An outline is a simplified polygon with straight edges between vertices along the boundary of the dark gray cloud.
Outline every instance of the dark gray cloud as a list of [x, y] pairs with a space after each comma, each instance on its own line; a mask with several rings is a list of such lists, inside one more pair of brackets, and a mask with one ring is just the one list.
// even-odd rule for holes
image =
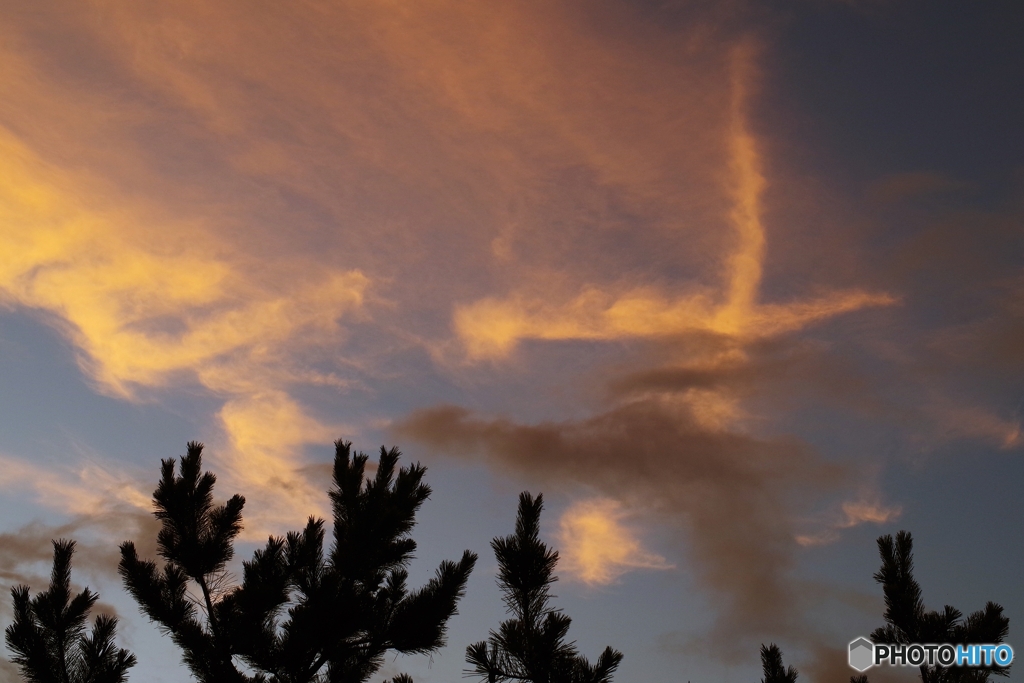
[[568, 482], [581, 483], [636, 505], [643, 505], [683, 522], [692, 550], [694, 569], [721, 609], [712, 639], [717, 646], [738, 638], [792, 632], [798, 623], [794, 585], [790, 575], [797, 547], [792, 518], [797, 511], [808, 512], [825, 494], [838, 492], [850, 479], [845, 467], [822, 460], [805, 444], [793, 438], [764, 439], [703, 426], [688, 408], [664, 399], [647, 398], [628, 402], [584, 421], [525, 425], [502, 419], [484, 419], [458, 407], [440, 407], [416, 412], [395, 426], [397, 434], [454, 454], [483, 457], [498, 466], [514, 470], [540, 485], [556, 487]]
[[[0, 534], [0, 586], [7, 590], [18, 584], [30, 586], [34, 593], [46, 589], [52, 564], [53, 552], [51, 540], [70, 539], [77, 541], [72, 563], [72, 580], [75, 585], [87, 585], [89, 577], [117, 580], [117, 567], [120, 557], [118, 546], [122, 540], [133, 540], [145, 557], [156, 557], [157, 522], [151, 514], [129, 509], [117, 509], [93, 515], [78, 515], [66, 523], [53, 525], [34, 522], [13, 531]], [[94, 611], [98, 613], [117, 614], [110, 603], [100, 602]], [[9, 600], [5, 599], [1, 608], [4, 614], [10, 613]]]

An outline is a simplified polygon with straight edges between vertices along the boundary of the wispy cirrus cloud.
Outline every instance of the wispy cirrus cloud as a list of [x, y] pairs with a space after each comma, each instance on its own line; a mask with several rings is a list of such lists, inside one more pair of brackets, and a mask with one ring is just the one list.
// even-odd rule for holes
[[722, 257], [722, 281], [718, 286], [705, 284], [689, 295], [673, 296], [648, 287], [615, 292], [591, 285], [570, 301], [560, 302], [547, 297], [516, 295], [508, 299], [489, 298], [457, 308], [453, 324], [471, 359], [506, 357], [521, 340], [610, 340], [634, 337], [665, 337], [703, 332], [752, 339], [794, 332], [831, 317], [869, 307], [894, 305], [898, 298], [886, 293], [857, 290], [835, 292], [813, 299], [782, 304], [761, 302], [761, 287], [767, 238], [762, 220], [762, 196], [767, 186], [755, 138], [747, 129], [745, 109], [755, 71], [752, 45], [742, 44], [732, 52], [730, 122], [726, 135], [729, 174], [728, 193], [733, 204], [727, 216], [734, 234], [731, 247]]
[[[358, 431], [351, 414], [376, 427], [415, 406], [427, 406], [396, 422], [402, 435], [550, 486], [582, 483], [611, 503], [581, 502], [565, 520], [564, 557], [577, 575], [602, 582], [663, 560], [640, 540], [641, 520], [664, 519], [688, 539], [694, 574], [721, 611], [713, 635], [799, 634], [807, 643], [793, 574], [804, 537], [833, 539], [855, 524], [889, 524], [899, 514], [829, 449], [819, 408], [871, 419], [927, 446], [966, 438], [1010, 450], [1021, 447], [1011, 385], [1021, 372], [1020, 210], [949, 212], [928, 203], [974, 196], [952, 171], [881, 169], [865, 186], [829, 187], [829, 169], [808, 168], [761, 94], [774, 89], [773, 10], [747, 3], [509, 2], [488, 6], [448, 1], [261, 4], [238, 1], [156, 4], [46, 0], [27, 12], [8, 4], [0, 30], [0, 226], [0, 299], [7, 308], [41, 317], [68, 339], [96, 390], [132, 402], [198, 395], [210, 408], [196, 419], [224, 493], [243, 492], [251, 502], [247, 534], [290, 527], [323, 505], [324, 468], [303, 458], [304, 447]], [[148, 487], [81, 472], [43, 472], [13, 457], [8, 472], [61, 514], [106, 517], [97, 492], [140, 515]], [[1004, 387], [995, 400], [982, 383]]]
[[[795, 439], [762, 436], [750, 428], [761, 419], [744, 406], [749, 383], [781, 372], [793, 362], [776, 353], [776, 367], [764, 364], [764, 346], [798, 348], [797, 334], [823, 321], [863, 309], [894, 306], [899, 299], [883, 291], [846, 290], [788, 303], [764, 303], [762, 290], [767, 239], [761, 200], [767, 186], [755, 136], [748, 129], [745, 110], [755, 75], [753, 47], [742, 42], [730, 54], [728, 126], [720, 132], [727, 155], [722, 181], [731, 206], [719, 218], [733, 236], [719, 255], [718, 280], [692, 286], [690, 295], [671, 295], [652, 287], [617, 290], [587, 284], [576, 298], [559, 304], [557, 292], [545, 296], [516, 293], [505, 299], [487, 298], [455, 309], [453, 325], [471, 360], [505, 358], [523, 341], [654, 339], [663, 343], [671, 363], [633, 373], [612, 383], [613, 406], [586, 419], [531, 424], [481, 417], [451, 406], [419, 411], [396, 424], [396, 433], [440, 449], [478, 455], [545, 482], [576, 481], [635, 504], [668, 513], [686, 525], [698, 576], [715, 593], [720, 617], [710, 643], [727, 651], [742, 639], [770, 633], [799, 633], [796, 583], [790, 573], [801, 537], [796, 532], [796, 517], [813, 512], [813, 502], [855, 484], [853, 471], [821, 459], [811, 448]], [[661, 558], [648, 553], [616, 527], [614, 509], [581, 502], [566, 517], [561, 538], [571, 572], [591, 583], [606, 583], [631, 566], [657, 565]], [[883, 513], [853, 504], [840, 526], [848, 528]]]
[[838, 541], [842, 530], [849, 529], [865, 523], [884, 524], [898, 520], [902, 513], [902, 506], [882, 504], [876, 496], [870, 499], [865, 498], [843, 501], [839, 507], [840, 512], [834, 516], [832, 520], [818, 520], [825, 522], [825, 529], [809, 534], [800, 534], [795, 537], [796, 542], [802, 546], [811, 546], [828, 544]]
[[[128, 400], [153, 400], [163, 392], [195, 387], [222, 402], [214, 423], [224, 437], [213, 458], [230, 478], [224, 482], [264, 501], [269, 521], [307, 508], [320, 491], [303, 480], [301, 449], [345, 428], [319, 415], [298, 397], [309, 385], [348, 387], [339, 366], [360, 367], [343, 343], [361, 323], [373, 349], [445, 346], [454, 301], [482, 299], [496, 280], [536, 282], [566, 266], [594, 225], [618, 212], [617, 225], [603, 231], [605, 243], [623, 239], [636, 216], [654, 226], [644, 246], [701, 232], [670, 213], [700, 219], [718, 210], [703, 155], [718, 156], [716, 112], [702, 105], [720, 100], [721, 49], [703, 39], [700, 25], [686, 39], [693, 62], [674, 57], [679, 39], [641, 25], [623, 41], [607, 41], [604, 30], [623, 19], [611, 5], [600, 16], [573, 8], [512, 2], [497, 13], [455, 3], [431, 2], [398, 13], [385, 3], [281, 9], [187, 3], [162, 8], [120, 4], [84, 5], [57, 1], [11, 17], [3, 28], [0, 128], [5, 184], [0, 199], [6, 247], [0, 260], [0, 295], [7, 306], [41, 315], [73, 343], [81, 368], [99, 391]], [[600, 240], [578, 264], [594, 273], [611, 263]], [[685, 131], [669, 145], [651, 131]], [[651, 263], [645, 253], [630, 257], [637, 272]], [[550, 40], [522, 39], [541, 30]]]
[[[315, 274], [296, 272], [289, 284], [262, 282], [223, 251], [224, 247], [198, 226], [180, 223], [140, 207], [113, 206], [108, 198], [79, 196], [89, 181], [45, 164], [9, 131], [0, 129], [0, 144], [7, 183], [0, 191], [0, 221], [4, 222], [6, 248], [0, 256], [0, 295], [5, 304], [40, 312], [75, 344], [82, 370], [102, 392], [134, 401], [141, 391], [153, 391], [186, 380], [226, 397], [220, 420], [234, 448], [224, 451], [221, 461], [237, 484], [258, 495], [284, 483], [311, 491], [301, 502], [307, 504], [317, 491], [294, 472], [301, 462], [293, 460], [297, 444], [328, 441], [334, 430], [307, 416], [285, 389], [299, 371], [289, 369], [289, 357], [299, 344], [319, 344], [337, 334], [338, 319], [360, 310], [369, 279], [358, 271], [333, 271], [325, 267]], [[259, 458], [245, 450], [259, 441], [276, 456]], [[277, 439], [263, 439], [270, 429]]]
[[90, 576], [108, 578], [116, 576], [119, 555], [117, 547], [121, 540], [132, 537], [151, 558], [155, 556], [158, 524], [152, 514], [151, 496], [145, 485], [116, 468], [114, 463], [89, 461], [55, 466], [32, 463], [6, 454], [0, 456], [0, 492], [30, 494], [39, 503], [64, 514], [68, 520], [58, 523], [30, 522], [15, 530], [0, 532], [0, 579], [5, 585], [28, 584], [39, 590], [45, 584], [52, 556], [50, 541], [63, 538], [76, 540], [75, 569]]

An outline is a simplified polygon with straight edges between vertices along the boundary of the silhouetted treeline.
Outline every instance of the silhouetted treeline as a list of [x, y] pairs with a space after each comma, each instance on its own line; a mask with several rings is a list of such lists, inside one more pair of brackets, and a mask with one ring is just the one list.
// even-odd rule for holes
[[[467, 549], [458, 561], [443, 561], [425, 587], [409, 589], [407, 568], [417, 544], [410, 536], [418, 510], [430, 494], [422, 465], [398, 466], [400, 451], [381, 449], [375, 474], [366, 477], [367, 455], [352, 452], [350, 442], [336, 441], [333, 467], [331, 544], [325, 548], [326, 522], [311, 516], [303, 529], [272, 538], [243, 565], [242, 582], [229, 587], [227, 570], [242, 523], [243, 497], [234, 494], [224, 505], [214, 505], [215, 475], [202, 469], [202, 444], [190, 441], [185, 457], [163, 460], [154, 499], [154, 515], [161, 525], [155, 542], [162, 564], [140, 557], [132, 540], [121, 544], [120, 576], [143, 612], [175, 641], [191, 674], [202, 683], [363, 683], [378, 671], [387, 652], [429, 654], [446, 645], [447, 623], [456, 610], [478, 556]], [[499, 567], [498, 584], [511, 617], [466, 650], [467, 673], [490, 683], [610, 683], [624, 655], [608, 646], [592, 664], [566, 639], [572, 619], [549, 604], [559, 554], [540, 540], [539, 523], [544, 498], [520, 494], [514, 534], [491, 541]], [[98, 596], [87, 588], [74, 597], [69, 587], [74, 541], [55, 541], [50, 588], [31, 598], [29, 586], [13, 587], [14, 620], [5, 633], [12, 660], [28, 683], [123, 683], [137, 658], [114, 644], [117, 619], [100, 614], [87, 634], [86, 623]], [[967, 617], [948, 604], [940, 611], [926, 611], [913, 570], [913, 541], [909, 532], [878, 538], [881, 568], [874, 576], [885, 596], [884, 625], [870, 634], [875, 644], [995, 644], [1005, 642], [1009, 622], [1000, 605], [992, 602]], [[922, 683], [985, 683], [993, 675], [1008, 676], [1009, 667], [920, 665]], [[784, 665], [781, 650], [774, 643], [761, 647], [762, 683], [796, 683], [798, 670]], [[401, 673], [390, 683], [412, 683], [410, 676]], [[869, 683], [867, 674], [850, 677], [850, 683]]]
[[[202, 469], [202, 444], [190, 441], [185, 457], [163, 460], [154, 499], [154, 515], [161, 525], [155, 543], [162, 563], [140, 557], [133, 541], [122, 543], [119, 571], [125, 586], [147, 616], [172, 638], [193, 677], [202, 683], [364, 683], [379, 669], [387, 652], [431, 654], [446, 644], [447, 621], [454, 615], [478, 556], [467, 549], [458, 561], [443, 561], [425, 587], [409, 589], [407, 567], [417, 546], [410, 535], [420, 506], [430, 495], [422, 465], [398, 468], [399, 450], [382, 448], [374, 475], [366, 477], [367, 455], [352, 452], [350, 442], [336, 441], [333, 467], [331, 544], [325, 549], [326, 522], [310, 517], [304, 529], [273, 537], [243, 565], [242, 583], [230, 587], [227, 566], [234, 556], [234, 542], [242, 528], [243, 496], [234, 495], [221, 505], [214, 504], [215, 475]], [[492, 668], [482, 675], [492, 681], [512, 679], [532, 683], [608, 683], [623, 655], [608, 647], [593, 666], [564, 639], [571, 619], [547, 605], [557, 554], [539, 541], [538, 524], [543, 498], [522, 494], [515, 535], [492, 541], [501, 569], [499, 582], [514, 618], [505, 622], [489, 642], [468, 647], [467, 654], [482, 647]], [[88, 589], [71, 598], [70, 575], [74, 541], [54, 542], [54, 565], [49, 589], [30, 600], [28, 586], [13, 588], [15, 620], [6, 630], [7, 644], [24, 679], [31, 683], [123, 683], [136, 658], [113, 644], [117, 619], [99, 615], [89, 636], [84, 623], [98, 596]], [[408, 674], [399, 674], [390, 683], [413, 683]]]

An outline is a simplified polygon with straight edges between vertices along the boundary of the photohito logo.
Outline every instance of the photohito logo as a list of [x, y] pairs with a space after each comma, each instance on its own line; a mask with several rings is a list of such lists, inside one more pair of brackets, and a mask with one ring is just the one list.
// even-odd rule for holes
[[1012, 663], [1014, 655], [1012, 647], [1006, 644], [875, 644], [863, 636], [849, 642], [849, 665], [858, 672], [862, 672], [873, 666], [884, 664], [895, 666], [918, 666], [922, 665], [959, 666], [996, 666], [1005, 667]]

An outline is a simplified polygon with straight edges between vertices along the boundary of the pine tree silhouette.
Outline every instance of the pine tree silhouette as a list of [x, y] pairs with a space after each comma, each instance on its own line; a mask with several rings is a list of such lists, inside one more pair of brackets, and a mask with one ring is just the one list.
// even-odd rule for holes
[[[162, 461], [162, 477], [154, 494], [155, 516], [163, 523], [156, 542], [165, 566], [139, 559], [133, 542], [121, 544], [120, 576], [145, 613], [172, 636], [193, 675], [203, 683], [355, 683], [366, 681], [381, 665], [385, 652], [430, 653], [444, 645], [447, 623], [461, 598], [477, 556], [467, 550], [459, 562], [444, 561], [429, 584], [411, 592], [406, 586], [407, 566], [417, 545], [410, 535], [418, 509], [431, 491], [422, 481], [426, 469], [417, 464], [396, 470], [400, 451], [382, 449], [374, 478], [364, 478], [366, 454], [352, 454], [350, 443], [337, 440], [330, 497], [333, 509], [333, 543], [324, 554], [324, 521], [310, 517], [304, 530], [273, 538], [244, 565], [241, 585], [225, 589], [227, 563], [233, 558], [233, 542], [242, 527], [243, 497], [236, 495], [220, 506], [213, 505], [214, 474], [202, 472], [202, 444], [191, 442], [176, 475], [174, 458]], [[238, 661], [256, 673], [250, 675], [238, 670]], [[392, 683], [412, 683], [403, 673]], [[198, 588], [200, 598], [191, 598], [191, 586]]]
[[498, 583], [512, 618], [502, 622], [497, 632], [492, 631], [488, 640], [467, 647], [467, 662], [474, 667], [467, 671], [467, 675], [476, 675], [490, 683], [521, 681], [532, 683], [609, 683], [624, 655], [608, 646], [593, 665], [578, 653], [573, 643], [564, 642], [572, 619], [559, 610], [548, 606], [551, 584], [557, 580], [553, 573], [559, 555], [539, 539], [539, 517], [543, 507], [543, 498], [539, 494], [535, 500], [527, 491], [520, 495], [515, 534], [505, 537], [496, 537], [491, 544], [499, 565]]
[[792, 666], [784, 667], [782, 660], [782, 652], [773, 642], [769, 647], [762, 644], [760, 652], [764, 677], [760, 683], [795, 683], [798, 676], [797, 670]]
[[104, 615], [97, 616], [90, 634], [86, 634], [87, 615], [99, 596], [86, 588], [73, 598], [70, 589], [71, 562], [75, 547], [74, 540], [53, 541], [54, 557], [49, 589], [31, 598], [29, 586], [20, 585], [12, 589], [14, 621], [5, 631], [7, 647], [16, 654], [10, 660], [19, 667], [23, 678], [29, 683], [122, 683], [127, 680], [127, 670], [136, 664], [136, 658], [127, 650], [117, 648], [113, 643], [117, 622], [116, 618]]
[[[877, 541], [883, 565], [873, 578], [882, 585], [886, 608], [884, 615], [886, 625], [871, 633], [871, 640], [881, 644], [934, 643], [966, 644], [973, 643], [1002, 643], [1007, 636], [1009, 619], [1002, 615], [1002, 606], [989, 601], [984, 609], [973, 613], [965, 619], [960, 611], [948, 605], [941, 611], [926, 612], [921, 595], [921, 588], [913, 576], [913, 543], [911, 533], [901, 530], [894, 539], [891, 535], [880, 536]], [[992, 675], [1007, 676], [1010, 667], [946, 667], [924, 664], [919, 667], [923, 683], [985, 683]]]

